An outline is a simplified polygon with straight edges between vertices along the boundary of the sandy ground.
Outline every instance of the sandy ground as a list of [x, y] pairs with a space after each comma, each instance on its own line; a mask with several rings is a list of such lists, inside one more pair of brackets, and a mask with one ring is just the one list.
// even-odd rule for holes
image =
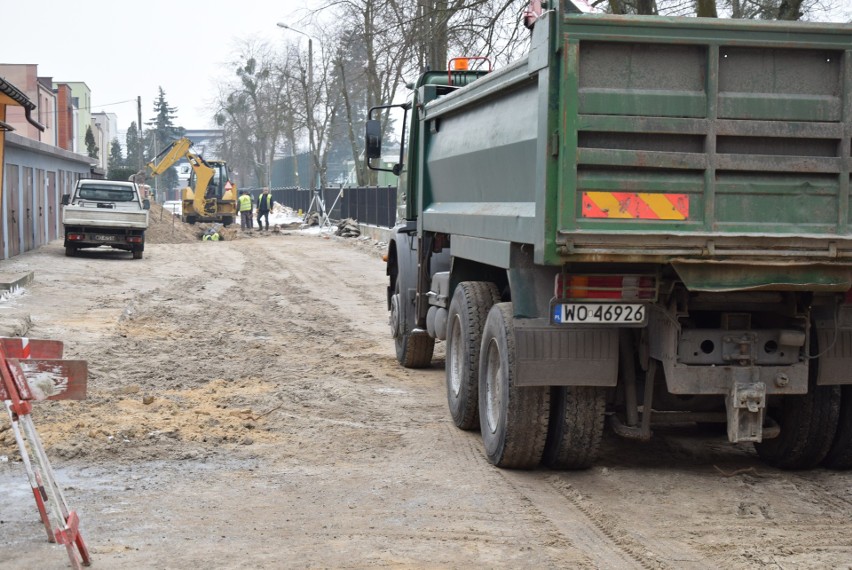
[[[35, 271], [35, 282], [24, 292], [0, 303], [0, 325], [32, 337], [64, 340], [67, 357], [89, 361], [89, 397], [86, 401], [38, 403], [33, 415], [72, 507], [79, 512], [95, 568], [367, 568], [849, 568], [852, 558], [852, 488], [850, 474], [830, 471], [780, 472], [762, 464], [748, 446], [730, 446], [721, 436], [693, 431], [661, 431], [649, 445], [607, 436], [601, 462], [586, 472], [496, 470], [484, 459], [478, 434], [456, 430], [446, 412], [442, 344], [431, 369], [414, 371], [397, 367], [386, 321], [384, 267], [374, 242], [285, 232], [219, 242], [199, 242], [190, 237], [150, 240], [142, 261], [121, 252], [87, 252], [66, 259], [59, 241], [1, 264], [3, 272]], [[67, 568], [64, 548], [47, 544], [6, 419], [0, 421], [0, 482], [0, 568]]]

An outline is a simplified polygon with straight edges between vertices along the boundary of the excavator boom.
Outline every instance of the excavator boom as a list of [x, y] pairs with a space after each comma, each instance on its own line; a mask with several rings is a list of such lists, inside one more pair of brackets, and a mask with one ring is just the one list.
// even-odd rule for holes
[[152, 161], [147, 164], [149, 171], [152, 176], [160, 175], [183, 158], [189, 154], [189, 150], [192, 145], [192, 141], [185, 137], [173, 142], [165, 149]]
[[216, 161], [208, 163], [201, 155], [191, 152], [192, 141], [184, 136], [169, 145], [152, 161], [147, 164], [150, 174], [154, 176], [162, 174], [182, 159], [187, 159], [194, 173], [191, 179], [192, 188], [184, 188], [182, 192], [183, 210], [182, 219], [190, 223], [198, 221], [220, 221], [225, 225], [232, 223], [236, 216], [236, 188], [230, 183], [227, 166], [224, 162]]

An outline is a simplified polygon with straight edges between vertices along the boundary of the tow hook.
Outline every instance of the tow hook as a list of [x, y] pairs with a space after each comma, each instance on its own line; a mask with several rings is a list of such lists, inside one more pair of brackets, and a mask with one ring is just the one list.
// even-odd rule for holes
[[741, 380], [734, 382], [726, 399], [728, 436], [730, 442], [761, 442], [763, 438], [763, 430], [766, 399], [766, 391], [765, 384], [761, 382], [750, 382]]

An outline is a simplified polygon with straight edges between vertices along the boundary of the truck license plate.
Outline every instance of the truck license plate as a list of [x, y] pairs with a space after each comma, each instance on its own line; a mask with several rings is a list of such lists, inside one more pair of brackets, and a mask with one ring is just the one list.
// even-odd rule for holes
[[115, 235], [103, 234], [96, 234], [93, 236], [95, 240], [100, 241], [116, 241], [116, 237]]
[[553, 306], [553, 322], [560, 324], [630, 324], [635, 325], [644, 324], [646, 316], [646, 309], [644, 304], [585, 303], [566, 303]]

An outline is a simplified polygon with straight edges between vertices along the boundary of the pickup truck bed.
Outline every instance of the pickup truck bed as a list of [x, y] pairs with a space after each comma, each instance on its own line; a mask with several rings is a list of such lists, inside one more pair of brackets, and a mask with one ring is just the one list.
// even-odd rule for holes
[[66, 256], [74, 256], [79, 249], [106, 246], [132, 252], [134, 259], [141, 259], [144, 246], [144, 233], [148, 226], [148, 212], [139, 195], [137, 187], [134, 183], [97, 180], [80, 180], [72, 196], [68, 196], [63, 208], [62, 217], [65, 233]]

